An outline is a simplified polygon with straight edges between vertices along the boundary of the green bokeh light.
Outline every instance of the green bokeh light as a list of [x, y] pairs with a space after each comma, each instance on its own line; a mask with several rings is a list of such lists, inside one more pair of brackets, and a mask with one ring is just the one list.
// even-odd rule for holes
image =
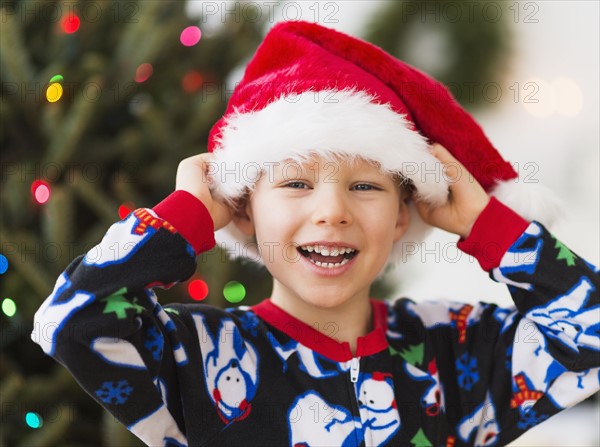
[[2, 302], [2, 309], [3, 313], [7, 315], [9, 317], [11, 317], [15, 315], [17, 309], [16, 304], [13, 300], [9, 298], [5, 298]]
[[246, 295], [246, 291], [244, 286], [240, 282], [236, 281], [230, 281], [225, 285], [223, 290], [223, 294], [226, 300], [231, 303], [238, 303], [242, 301]]

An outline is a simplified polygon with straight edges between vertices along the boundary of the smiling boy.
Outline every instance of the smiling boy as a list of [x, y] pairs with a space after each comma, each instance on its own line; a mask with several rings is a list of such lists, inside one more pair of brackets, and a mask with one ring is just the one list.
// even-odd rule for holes
[[[361, 160], [353, 166], [341, 160], [330, 162], [319, 160], [312, 162], [302, 174], [293, 179], [286, 178], [281, 169], [276, 169], [273, 183], [260, 180], [246, 208], [245, 219], [237, 219], [238, 225], [251, 235], [255, 234], [258, 241], [274, 243], [274, 250], [264, 257], [266, 266], [274, 279], [271, 302], [303, 321], [323, 327], [329, 322], [336, 322], [336, 338], [349, 342], [351, 350], [355, 353], [357, 338], [369, 332], [370, 319], [369, 296], [370, 287], [386, 263], [394, 242], [400, 239], [408, 225], [407, 205], [400, 199], [398, 187], [390, 176], [383, 176], [373, 164]], [[345, 252], [338, 258], [334, 258], [337, 249]], [[277, 210], [277, 218], [271, 216], [273, 208]], [[268, 247], [261, 247], [265, 254]]]
[[[367, 446], [392, 445], [504, 445], [536, 424], [598, 391], [600, 339], [598, 335], [599, 271], [560, 243], [538, 221], [529, 222], [490, 194], [509, 200], [516, 176], [475, 123], [435, 81], [367, 43], [311, 23], [291, 22], [275, 25], [251, 61], [224, 114], [209, 136], [209, 153], [182, 160], [177, 173], [176, 191], [153, 209], [139, 209], [112, 226], [96, 248], [73, 261], [59, 279], [54, 290], [36, 314], [36, 327], [53, 327], [31, 335], [45, 351], [67, 366], [84, 388], [148, 445]], [[386, 302], [370, 299], [370, 286], [388, 264], [400, 260], [404, 242], [419, 241], [415, 228], [436, 226], [459, 236], [458, 247], [475, 257], [494, 280], [507, 283], [517, 307], [508, 309], [482, 303], [471, 305], [448, 301], [416, 303], [406, 298]], [[273, 277], [272, 295], [256, 306], [220, 309], [198, 304], [160, 305], [152, 287], [168, 287], [189, 277], [196, 269], [196, 255], [215, 246], [215, 236], [230, 252], [263, 263]], [[240, 168], [257, 167], [255, 175], [243, 175], [236, 181], [226, 178]], [[510, 203], [530, 219], [531, 203]]]

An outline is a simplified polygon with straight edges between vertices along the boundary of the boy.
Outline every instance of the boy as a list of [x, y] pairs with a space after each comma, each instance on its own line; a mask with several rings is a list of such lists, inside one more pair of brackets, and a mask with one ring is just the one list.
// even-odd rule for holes
[[[152, 210], [138, 209], [110, 228], [100, 244], [70, 264], [36, 315], [36, 326], [45, 327], [45, 337], [31, 336], [45, 351], [67, 366], [84, 388], [148, 445], [304, 445], [308, 446], [411, 445], [504, 445], [538, 423], [594, 393], [599, 388], [598, 269], [573, 254], [536, 222], [529, 222], [486, 193], [509, 198], [516, 174], [494, 149], [475, 122], [450, 97], [441, 85], [369, 44], [315, 24], [289, 21], [275, 26], [253, 57], [224, 114], [209, 136], [209, 153], [185, 159], [178, 168], [175, 192]], [[369, 299], [369, 287], [387, 264], [399, 259], [403, 241], [416, 241], [415, 227], [436, 226], [460, 236], [459, 248], [476, 257], [493, 278], [508, 285], [518, 309], [501, 309], [489, 304], [467, 305], [451, 302], [415, 303], [407, 299], [384, 303]], [[264, 264], [275, 279], [271, 297], [256, 306], [223, 310], [195, 304], [160, 306], [151, 287], [169, 287], [194, 273], [196, 255], [215, 246], [213, 231], [227, 248]], [[520, 214], [534, 209], [526, 204]]]

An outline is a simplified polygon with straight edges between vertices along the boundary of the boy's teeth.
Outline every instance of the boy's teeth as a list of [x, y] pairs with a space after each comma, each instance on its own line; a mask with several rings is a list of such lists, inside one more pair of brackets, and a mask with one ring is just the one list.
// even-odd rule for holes
[[333, 268], [338, 267], [344, 265], [349, 262], [349, 259], [345, 259], [343, 260], [339, 263], [323, 263], [319, 261], [314, 261], [311, 259], [310, 261], [317, 265], [318, 266], [328, 268]]
[[324, 256], [335, 256], [342, 255], [346, 253], [351, 253], [355, 251], [355, 249], [344, 247], [327, 247], [319, 245], [314, 246], [306, 246], [300, 247], [304, 250], [310, 252], [315, 252], [320, 254]]

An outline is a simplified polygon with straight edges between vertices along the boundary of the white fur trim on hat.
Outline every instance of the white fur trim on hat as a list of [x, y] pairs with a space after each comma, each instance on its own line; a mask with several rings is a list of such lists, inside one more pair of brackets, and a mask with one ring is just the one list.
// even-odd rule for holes
[[268, 169], [273, 163], [288, 160], [301, 162], [314, 155], [330, 158], [332, 154], [341, 154], [364, 158], [378, 163], [385, 172], [400, 173], [412, 181], [420, 198], [433, 204], [446, 203], [448, 184], [442, 174], [441, 164], [429, 151], [426, 139], [416, 131], [404, 117], [391, 109], [389, 105], [376, 103], [373, 97], [362, 91], [351, 90], [329, 91], [306, 91], [296, 95], [281, 97], [257, 112], [233, 113], [224, 125], [215, 150], [212, 170], [215, 192], [221, 197], [230, 201], [242, 196], [248, 188], [252, 189], [261, 171]]
[[[214, 155], [211, 170], [214, 192], [221, 198], [231, 203], [253, 188], [261, 173], [268, 169], [272, 169], [273, 163], [288, 160], [300, 163], [315, 155], [328, 159], [337, 154], [363, 158], [377, 163], [384, 172], [400, 173], [414, 184], [418, 197], [434, 205], [445, 204], [448, 194], [448, 184], [442, 173], [441, 163], [429, 152], [427, 140], [416, 131], [405, 117], [391, 109], [390, 105], [377, 103], [375, 98], [362, 91], [353, 90], [327, 91], [308, 91], [289, 96], [282, 96], [261, 110], [242, 113], [238, 112], [232, 114], [223, 127]], [[262, 264], [254, 238], [246, 236], [231, 223], [214, 234], [218, 244], [232, 257], [247, 258]], [[427, 225], [412, 221], [410, 234], [425, 233]], [[396, 244], [392, 258], [397, 261], [401, 254], [401, 241]]]

